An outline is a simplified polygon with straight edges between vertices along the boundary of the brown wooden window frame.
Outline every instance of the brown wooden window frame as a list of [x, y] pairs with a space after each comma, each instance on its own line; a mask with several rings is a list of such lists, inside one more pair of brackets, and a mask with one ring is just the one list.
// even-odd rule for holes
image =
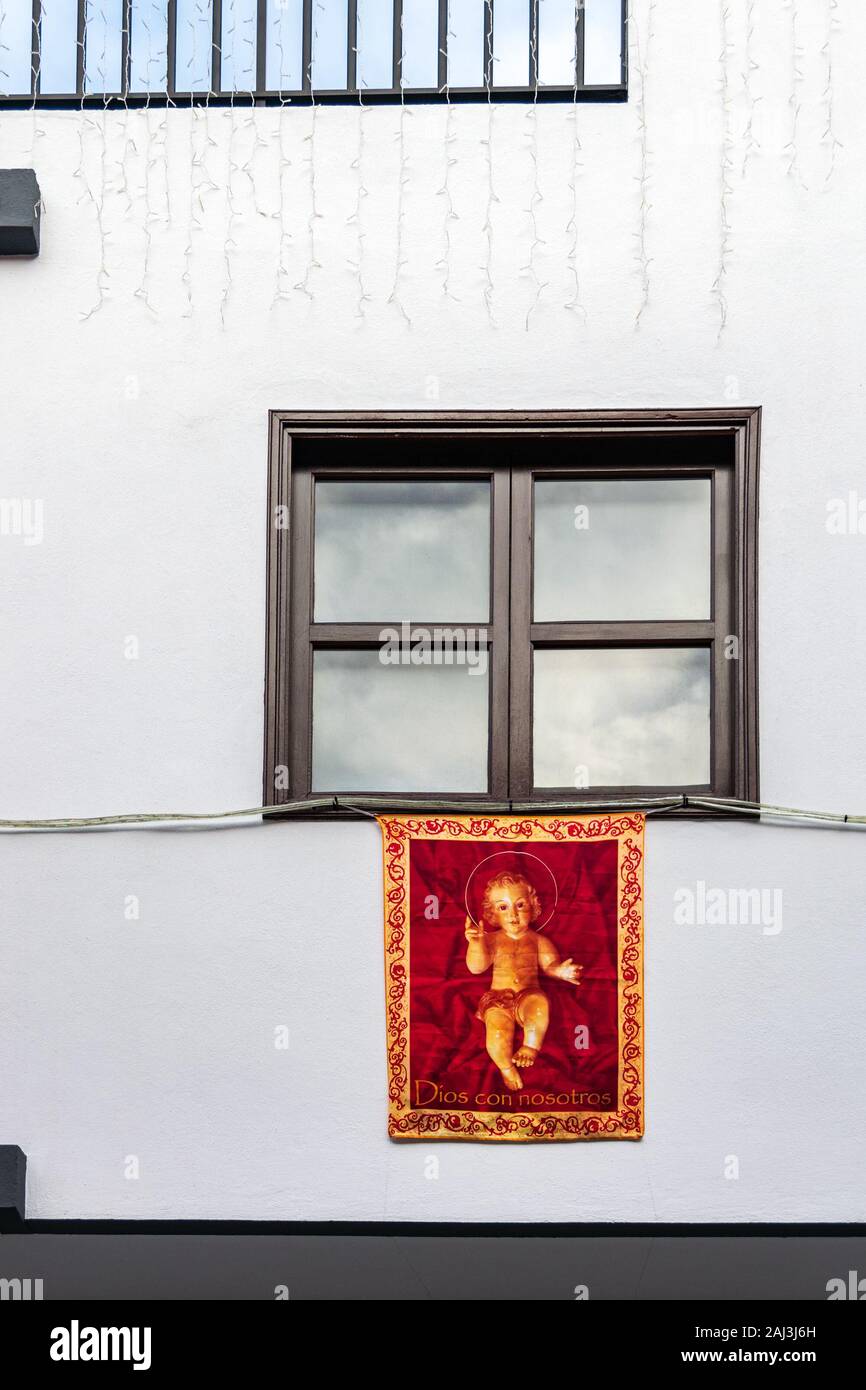
[[[387, 809], [403, 803], [466, 806], [509, 803], [590, 807], [593, 802], [685, 792], [754, 801], [759, 799], [757, 697], [757, 540], [760, 407], [742, 409], [512, 412], [271, 412], [269, 456], [267, 650], [265, 689], [264, 805], [274, 806], [329, 798]], [[487, 626], [490, 638], [489, 781], [486, 793], [325, 793], [312, 791], [312, 652], [318, 647], [380, 647], [383, 623], [314, 623], [312, 609], [313, 493], [317, 476], [375, 480], [407, 478], [490, 479], [491, 488], [491, 609]], [[535, 623], [532, 618], [532, 483], [537, 476], [594, 477], [710, 477], [712, 486], [712, 617], [707, 621]], [[613, 647], [707, 647], [711, 654], [711, 783], [701, 787], [532, 788], [532, 650], [550, 646]], [[679, 454], [675, 463], [603, 467], [545, 462], [544, 443], [553, 440], [663, 439], [674, 435], [695, 440], [723, 436], [731, 442], [723, 463]], [[317, 458], [306, 445], [320, 441], [371, 441], [377, 438], [402, 448], [399, 462], [353, 464], [352, 459]], [[414, 463], [412, 442], [447, 439], [484, 442], [478, 467], [450, 461], [445, 448], [432, 468], [428, 458]], [[508, 455], [508, 439], [538, 442], [538, 462], [512, 468]], [[732, 660], [725, 639], [736, 636], [739, 654]], [[492, 450], [502, 454], [498, 462], [482, 461]]]

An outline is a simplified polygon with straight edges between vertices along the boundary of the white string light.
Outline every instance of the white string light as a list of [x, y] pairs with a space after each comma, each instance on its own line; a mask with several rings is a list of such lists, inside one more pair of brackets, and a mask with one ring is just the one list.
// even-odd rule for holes
[[45, 132], [37, 127], [37, 95], [41, 73], [42, 63], [41, 20], [48, 7], [43, 0], [38, 20], [31, 19], [31, 24], [33, 28], [33, 39], [39, 41], [31, 43], [31, 88], [32, 92], [31, 109], [31, 148], [30, 163], [35, 165], [35, 147], [37, 139], [43, 137]]
[[[79, 131], [80, 169], [85, 190], [95, 210], [99, 240], [100, 256], [97, 274], [97, 299], [90, 309], [81, 313], [82, 322], [88, 320], [103, 307], [106, 298], [105, 281], [109, 276], [106, 261], [106, 233], [104, 219], [104, 207], [106, 187], [106, 134], [107, 104], [106, 55], [108, 26], [104, 10], [99, 10], [103, 23], [103, 45], [97, 74], [101, 80], [103, 97], [102, 114], [102, 125], [86, 114], [84, 106], [84, 95], [82, 90]], [[100, 140], [100, 186], [98, 199], [94, 194], [86, 173], [83, 134], [83, 128], [85, 124], [94, 129]]]
[[225, 330], [226, 324], [225, 317], [233, 282], [231, 254], [237, 247], [233, 234], [237, 213], [235, 208], [233, 177], [239, 167], [234, 160], [235, 137], [237, 128], [235, 100], [237, 88], [237, 50], [234, 36], [236, 32], [235, 10], [232, 14], [233, 23], [226, 32], [231, 39], [232, 73], [229, 108], [229, 126], [225, 182], [226, 206], [226, 219], [223, 243], [223, 259], [225, 272], [223, 288], [219, 308], [221, 327]]
[[144, 182], [143, 186], [144, 198], [144, 252], [141, 281], [133, 296], [140, 299], [148, 311], [156, 316], [156, 311], [150, 301], [148, 285], [153, 237], [152, 229], [153, 223], [160, 221], [159, 216], [151, 200], [151, 171], [159, 164], [159, 145], [154, 140], [154, 133], [151, 117], [151, 94], [149, 78], [149, 68], [151, 60], [150, 39], [148, 30], [148, 58], [145, 73], [145, 102], [141, 113], [143, 121], [145, 146], [144, 157]]
[[836, 166], [837, 152], [843, 147], [836, 135], [834, 125], [833, 62], [833, 38], [836, 31], [841, 27], [837, 18], [838, 0], [827, 0], [826, 39], [821, 51], [825, 61], [826, 71], [825, 88], [823, 97], [826, 115], [826, 123], [822, 139], [829, 149], [829, 165], [825, 178], [825, 185], [831, 181]]
[[369, 109], [363, 102], [362, 95], [359, 90], [358, 135], [358, 144], [356, 157], [352, 163], [351, 168], [355, 173], [356, 199], [354, 212], [347, 218], [347, 225], [355, 226], [357, 243], [357, 257], [354, 261], [349, 258], [348, 263], [357, 278], [358, 294], [356, 305], [356, 317], [362, 319], [366, 317], [365, 305], [371, 298], [364, 283], [364, 254], [366, 237], [363, 221], [363, 201], [368, 195], [364, 180], [365, 133], [364, 125]]
[[[244, 176], [250, 185], [254, 210], [259, 217], [270, 217], [269, 212], [260, 206], [255, 178], [255, 161], [257, 150], [261, 148], [268, 149], [268, 143], [262, 138], [256, 114], [255, 99], [252, 96], [247, 115], [238, 128], [238, 134], [242, 136], [245, 131], [252, 130], [252, 143], [242, 163], [234, 163], [234, 171]], [[240, 37], [239, 42], [245, 45], [249, 51], [247, 63], [241, 65], [243, 71], [250, 71], [254, 82], [256, 69], [256, 42], [252, 32], [255, 21], [253, 16], [248, 16], [241, 21], [246, 31]], [[236, 82], [232, 90], [236, 90]]]
[[712, 288], [718, 306], [719, 318], [718, 338], [721, 338], [727, 324], [728, 310], [726, 287], [728, 260], [731, 253], [731, 228], [729, 212], [729, 201], [733, 193], [730, 177], [733, 166], [733, 128], [732, 103], [729, 76], [729, 56], [732, 47], [730, 35], [730, 13], [728, 0], [720, 0], [720, 93], [723, 127], [720, 178], [720, 197], [719, 210], [720, 244], [717, 274]]
[[227, 157], [225, 181], [226, 205], [226, 219], [223, 244], [223, 258], [225, 274], [219, 309], [221, 325], [225, 330], [225, 316], [233, 280], [231, 261], [231, 251], [236, 248], [233, 233], [236, 214], [234, 201], [233, 182], [234, 163], [233, 157], [236, 128], [234, 99], [235, 91], [233, 72], [229, 114], [229, 129], [227, 145]]
[[[143, 6], [140, 21], [147, 35], [147, 54], [144, 67], [144, 80], [146, 96], [145, 105], [146, 122], [148, 131], [148, 159], [156, 169], [161, 162], [163, 166], [163, 177], [166, 205], [165, 226], [171, 225], [171, 212], [167, 144], [167, 113], [170, 99], [167, 95], [166, 103], [158, 122], [155, 132], [152, 132], [149, 113], [153, 108], [151, 104], [151, 69], [155, 61], [164, 57], [167, 71], [168, 62], [167, 47], [159, 48], [155, 59], [153, 54], [151, 26], [147, 18], [147, 11]], [[159, 216], [154, 209], [153, 220], [160, 221]]]
[[[7, 19], [7, 13], [5, 4], [5, 0], [0, 0], [0, 54], [4, 53], [9, 54], [11, 50], [9, 45], [4, 42], [3, 35], [3, 28]], [[8, 69], [2, 65], [6, 60], [0, 57], [0, 78], [4, 78], [8, 80], [9, 76]]]
[[[316, 169], [316, 132], [318, 108], [312, 81], [312, 66], [313, 52], [318, 32], [314, 21], [314, 31], [307, 74], [311, 95], [311, 125], [309, 134], [304, 138], [304, 142], [309, 144], [308, 168], [309, 172], [310, 208], [307, 227], [308, 237], [308, 251], [307, 262], [303, 279], [295, 284], [295, 288], [311, 301], [314, 297], [311, 287], [311, 279], [314, 271], [321, 268], [316, 252], [315, 225], [320, 215], [318, 211]], [[323, 7], [317, 3], [314, 12]]]
[[303, 279], [295, 284], [294, 288], [302, 293], [310, 300], [314, 298], [311, 286], [311, 278], [314, 271], [321, 268], [316, 253], [315, 226], [318, 216], [315, 147], [316, 128], [318, 107], [313, 93], [311, 107], [311, 129], [303, 141], [309, 145], [308, 163], [310, 198], [310, 208], [307, 225], [308, 239], [308, 255]]
[[647, 237], [649, 213], [652, 206], [649, 199], [649, 162], [647, 108], [648, 66], [653, 34], [655, 0], [650, 0], [647, 18], [647, 31], [645, 45], [641, 46], [640, 31], [631, 1], [629, 13], [629, 32], [633, 28], [637, 68], [639, 76], [639, 89], [636, 103], [639, 143], [639, 229], [635, 235], [637, 240], [637, 257], [641, 291], [641, 300], [635, 316], [635, 329], [639, 328], [650, 299], [650, 271], [651, 259], [648, 253]]
[[161, 108], [162, 112], [161, 119], [156, 133], [155, 156], [157, 160], [161, 157], [165, 197], [165, 214], [164, 223], [167, 228], [171, 228], [172, 222], [171, 186], [169, 162], [168, 115], [169, 103], [174, 106], [174, 102], [167, 96], [165, 105]]
[[292, 238], [287, 228], [286, 221], [285, 176], [292, 163], [286, 152], [285, 145], [286, 104], [283, 93], [283, 78], [285, 70], [282, 25], [277, 26], [276, 46], [279, 54], [279, 101], [277, 133], [278, 179], [279, 202], [277, 215], [279, 222], [279, 244], [275, 288], [272, 307], [279, 301], [287, 301], [291, 299], [291, 288], [284, 283], [289, 272], [285, 260], [286, 251], [291, 247]]
[[[578, 178], [583, 166], [580, 157], [582, 152], [578, 116], [578, 88], [579, 76], [577, 62], [575, 60], [572, 110], [570, 116], [572, 127], [571, 171], [569, 186], [572, 199], [571, 216], [566, 226], [566, 236], [570, 238], [568, 257], [568, 269], [574, 280], [573, 294], [564, 306], [567, 310], [581, 314], [586, 322], [586, 311], [581, 301], [581, 286], [579, 270], [579, 219]], [[584, 0], [575, 0], [575, 37], [584, 5]]]
[[[259, 149], [269, 150], [269, 144], [262, 136], [254, 98], [252, 99], [248, 115], [241, 128], [251, 130], [253, 137], [252, 144], [246, 159], [239, 169], [246, 176], [250, 186], [255, 214], [266, 219], [272, 215], [260, 205], [255, 175], [256, 154]], [[252, 34], [252, 28], [255, 21], [253, 16], [249, 16], [245, 21], [248, 32], [243, 39], [250, 51], [250, 70], [254, 75], [256, 71], [256, 41]]]
[[[130, 111], [126, 88], [125, 75], [122, 74], [121, 87], [121, 99], [123, 104], [124, 112], [120, 143], [120, 155], [116, 162], [118, 173], [118, 179], [115, 191], [119, 194], [123, 193], [126, 197], [126, 204], [125, 215], [127, 216], [132, 212], [134, 204], [130, 191], [127, 170], [127, 162], [130, 143], [135, 150], [134, 142], [130, 141], [129, 132]], [[122, 15], [121, 37], [125, 38], [128, 52], [130, 41], [129, 29], [125, 21], [126, 17], [125, 11]]]
[[[211, 50], [208, 78], [203, 109], [194, 104], [191, 90], [191, 110], [195, 112], [194, 124], [200, 136], [198, 152], [193, 155], [192, 165], [198, 176], [193, 189], [191, 177], [191, 189], [190, 220], [185, 258], [186, 266], [184, 274], [187, 290], [187, 309], [184, 316], [191, 317], [193, 310], [191, 279], [191, 263], [196, 231], [203, 230], [205, 215], [205, 198], [208, 193], [219, 193], [220, 187], [211, 174], [207, 158], [209, 148], [217, 149], [217, 142], [211, 134], [210, 121], [210, 101], [214, 86], [213, 47], [215, 46], [221, 63], [222, 55], [222, 33], [215, 45], [212, 40], [208, 46]], [[192, 142], [194, 132], [191, 128], [190, 138]], [[205, 13], [198, 4], [199, 13]]]
[[[199, 225], [195, 212], [196, 198], [201, 202], [200, 183], [200, 162], [196, 152], [197, 114], [193, 96], [196, 74], [197, 44], [197, 24], [194, 18], [186, 21], [191, 33], [191, 54], [187, 64], [190, 94], [188, 140], [189, 170], [189, 194], [187, 216], [187, 236], [184, 249], [182, 281], [187, 300], [187, 306], [183, 317], [193, 317], [193, 302], [191, 270], [194, 228]], [[204, 12], [200, 3], [196, 3], [196, 9], [201, 16]]]
[[802, 176], [799, 149], [799, 124], [801, 108], [800, 93], [803, 77], [800, 61], [803, 51], [800, 44], [798, 0], [786, 0], [786, 7], [789, 11], [791, 56], [792, 84], [789, 104], [791, 115], [790, 140], [784, 151], [788, 156], [788, 175], [794, 177], [803, 189], [807, 188]]
[[[492, 99], [493, 74], [492, 70], [493, 58], [490, 53], [485, 80], [487, 91], [488, 124], [487, 139], [482, 142], [486, 149], [487, 183], [487, 198], [485, 216], [482, 232], [485, 238], [486, 248], [485, 260], [482, 268], [485, 279], [483, 298], [490, 325], [497, 326], [493, 310], [494, 285], [492, 276], [493, 256], [493, 205], [499, 202], [494, 186], [493, 147], [495, 107]], [[487, 5], [485, 0], [484, 15], [485, 33], [488, 25], [492, 20], [492, 10]]]
[[407, 325], [411, 330], [412, 322], [402, 301], [400, 293], [400, 281], [403, 267], [406, 263], [403, 256], [403, 243], [405, 216], [405, 188], [409, 180], [405, 135], [405, 124], [407, 113], [402, 73], [404, 48], [402, 39], [405, 17], [401, 9], [401, 41], [399, 62], [400, 110], [399, 132], [397, 138], [399, 145], [399, 163], [397, 219], [394, 278], [388, 302], [396, 306]]
[[135, 297], [140, 298], [147, 309], [152, 313], [156, 313], [149, 299], [148, 284], [152, 243], [152, 222], [159, 219], [151, 202], [151, 170], [157, 161], [153, 153], [153, 133], [150, 117], [150, 96], [149, 91], [142, 112], [145, 134], [144, 175], [143, 191], [144, 195], [144, 254], [141, 281], [134, 293]]
[[[364, 252], [366, 237], [363, 222], [362, 205], [367, 192], [364, 180], [365, 131], [364, 124], [367, 112], [359, 81], [358, 86], [358, 139], [356, 156], [349, 166], [355, 175], [355, 208], [346, 220], [346, 226], [354, 226], [356, 233], [356, 259], [347, 258], [347, 262], [357, 281], [358, 291], [355, 312], [357, 318], [362, 319], [366, 318], [365, 305], [371, 298], [366, 289], [363, 276]], [[358, 71], [358, 58], [362, 35], [362, 23], [361, 14], [357, 13], [354, 51], [356, 79]]]
[[458, 161], [451, 153], [451, 148], [457, 139], [454, 123], [454, 105], [451, 98], [447, 67], [445, 84], [446, 106], [445, 137], [444, 141], [445, 155], [444, 177], [442, 185], [436, 194], [445, 199], [445, 212], [443, 226], [444, 254], [436, 264], [436, 268], [443, 271], [442, 291], [444, 296], [458, 302], [450, 287], [452, 243], [451, 230], [451, 222], [460, 219], [455, 211], [451, 186], [451, 169]]
[[[83, 190], [76, 202], [80, 203], [85, 196], [89, 194], [84, 166], [84, 126], [85, 122], [84, 91], [86, 80], [84, 40], [76, 39], [76, 48], [80, 49], [80, 60], [84, 77], [78, 112], [77, 130], [79, 157], [78, 164], [73, 173], [73, 179], [77, 179], [81, 182]], [[85, 29], [87, 22], [89, 7], [89, 0], [85, 0]], [[78, 52], [76, 58], [76, 65], [80, 61]]]
[[745, 33], [745, 69], [743, 77], [747, 114], [747, 121], [743, 132], [744, 148], [741, 177], [745, 178], [749, 161], [759, 150], [760, 146], [754, 135], [754, 124], [757, 103], [763, 99], [754, 95], [753, 74], [759, 70], [759, 65], [754, 58], [756, 0], [746, 0]]
[[529, 124], [529, 154], [533, 168], [533, 182], [529, 206], [527, 210], [531, 236], [528, 263], [522, 269], [522, 273], [528, 273], [535, 289], [535, 294], [525, 316], [525, 331], [529, 331], [531, 317], [538, 305], [543, 291], [548, 283], [540, 280], [535, 261], [537, 248], [545, 244], [538, 234], [537, 207], [543, 200], [539, 184], [537, 118], [538, 90], [538, 66], [537, 35], [532, 31], [530, 38], [535, 78], [533, 99], [528, 109], [526, 118]]
[[486, 147], [488, 178], [488, 187], [485, 219], [482, 230], [486, 240], [486, 254], [483, 266], [485, 285], [483, 292], [483, 298], [490, 323], [496, 327], [496, 321], [493, 311], [494, 282], [492, 276], [493, 252], [493, 205], [500, 201], [495, 192], [493, 173], [493, 141], [495, 108], [488, 95], [488, 135], [486, 141], [481, 141]]

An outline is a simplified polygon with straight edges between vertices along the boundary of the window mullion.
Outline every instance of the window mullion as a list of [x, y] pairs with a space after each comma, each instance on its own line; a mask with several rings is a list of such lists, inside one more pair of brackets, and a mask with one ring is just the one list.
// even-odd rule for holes
[[731, 470], [720, 467], [713, 474], [712, 520], [712, 608], [716, 632], [712, 656], [713, 668], [711, 722], [712, 734], [712, 779], [718, 795], [735, 795], [738, 780], [734, 763], [734, 747], [743, 745], [734, 728], [737, 715], [736, 684], [741, 668], [740, 635], [736, 615], [735, 550], [735, 537], [732, 530], [734, 481]]
[[693, 643], [697, 645], [713, 641], [715, 634], [714, 621], [636, 621], [531, 623], [529, 638], [533, 645], [566, 646], [597, 645], [630, 646], [684, 644]]
[[314, 476], [311, 471], [299, 470], [292, 498], [291, 592], [292, 634], [290, 677], [291, 694], [289, 732], [291, 798], [308, 797], [311, 787], [312, 741], [312, 645], [310, 639], [312, 606], [313, 556], [313, 504]]
[[532, 732], [532, 659], [531, 638], [532, 596], [532, 472], [528, 469], [513, 468], [511, 473], [510, 604], [510, 720], [509, 798], [516, 800], [528, 800], [532, 794], [533, 776]]
[[510, 755], [509, 740], [510, 709], [509, 632], [511, 599], [510, 592], [510, 518], [511, 506], [510, 469], [505, 464], [496, 464], [491, 479], [491, 532], [489, 686], [489, 793], [494, 800], [502, 800], [508, 797]]

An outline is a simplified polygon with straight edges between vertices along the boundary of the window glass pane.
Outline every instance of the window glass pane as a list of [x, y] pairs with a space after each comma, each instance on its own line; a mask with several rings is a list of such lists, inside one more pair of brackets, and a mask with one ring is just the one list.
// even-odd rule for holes
[[85, 52], [85, 91], [89, 93], [119, 92], [121, 88], [121, 41], [122, 11], [121, 0], [88, 0], [85, 11], [86, 29]]
[[575, 787], [704, 785], [710, 782], [710, 652], [706, 649], [655, 648], [637, 649], [597, 649], [537, 649], [534, 654], [534, 701], [533, 708], [534, 780], [536, 788]]
[[393, 0], [358, 0], [357, 76], [359, 88], [388, 89], [395, 85], [393, 71], [393, 53], [394, 33]]
[[354, 621], [485, 622], [489, 615], [489, 574], [490, 490], [487, 482], [317, 482], [315, 498], [315, 590], [314, 617], [317, 622]]
[[621, 57], [622, 31], [622, 0], [585, 0], [585, 83], [590, 84], [619, 84], [622, 80]]
[[18, 5], [0, 4], [0, 95], [29, 94], [31, 87], [32, 55], [31, 51], [32, 37], [32, 6], [24, 0], [19, 0]]
[[702, 620], [710, 618], [711, 483], [708, 479], [650, 480], [540, 480], [535, 483], [534, 556], [534, 615], [536, 621], [599, 621]]
[[484, 43], [485, 7], [484, 0], [449, 0], [447, 49], [448, 57], [448, 81], [450, 86], [461, 87], [480, 87], [485, 84], [484, 63]]
[[342, 90], [347, 86], [348, 26], [348, 0], [314, 0], [312, 22], [312, 88], [322, 90]]
[[205, 91], [210, 89], [212, 39], [212, 0], [177, 0], [177, 31], [175, 84], [178, 92]]
[[493, 47], [493, 85], [526, 86], [529, 80], [529, 5], [526, 0], [494, 0]]
[[224, 91], [250, 91], [255, 89], [256, 54], [256, 29], [257, 9], [256, 0], [223, 0], [222, 17], [222, 55], [221, 86]]
[[130, 91], [165, 91], [167, 83], [167, 0], [132, 0], [130, 31]]
[[312, 783], [313, 791], [424, 792], [482, 792], [487, 790], [488, 732], [488, 679], [484, 673], [469, 666], [385, 665], [380, 651], [332, 651], [314, 653], [313, 696], [313, 762]]
[[438, 88], [438, 0], [403, 0], [403, 56], [401, 74], [403, 86], [414, 88]]
[[539, 0], [538, 72], [540, 84], [573, 86], [575, 81], [577, 0]]
[[268, 19], [266, 65], [266, 83], [269, 89], [285, 91], [300, 91], [303, 86], [303, 0], [268, 0]]
[[[40, 66], [41, 90], [49, 95], [75, 92], [77, 53], [77, 0], [43, 0], [41, 31], [41, 61]], [[2, 46], [0, 48], [0, 68], [4, 67]], [[0, 28], [0, 45], [4, 31]], [[0, 75], [0, 91], [4, 81]]]

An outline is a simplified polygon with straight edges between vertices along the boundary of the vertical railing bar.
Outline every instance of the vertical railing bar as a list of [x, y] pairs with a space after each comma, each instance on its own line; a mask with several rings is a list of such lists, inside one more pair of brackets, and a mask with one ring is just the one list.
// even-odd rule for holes
[[121, 93], [125, 98], [128, 94], [130, 89], [131, 75], [131, 10], [132, 0], [122, 0], [121, 39]]
[[529, 87], [534, 89], [538, 83], [538, 50], [539, 28], [539, 0], [529, 0]]
[[308, 93], [311, 89], [312, 35], [312, 12], [313, 0], [304, 0], [303, 11], [302, 56], [302, 90]]
[[170, 101], [176, 96], [177, 31], [178, 16], [177, 11], [177, 0], [168, 0], [167, 12], [167, 95]]
[[265, 91], [267, 82], [267, 0], [257, 0], [256, 51], [256, 67], [255, 84], [257, 92], [261, 93]]
[[41, 84], [41, 25], [42, 11], [41, 0], [32, 0], [31, 66], [31, 97], [35, 98], [39, 93]]
[[85, 11], [86, 0], [78, 0], [77, 13], [76, 52], [76, 95], [84, 96], [85, 63], [86, 21]]
[[445, 90], [448, 85], [447, 44], [448, 21], [448, 0], [439, 0], [438, 15], [438, 87], [440, 91]]
[[489, 99], [492, 87], [493, 59], [493, 27], [494, 21], [493, 0], [484, 0], [484, 83]]
[[403, 0], [394, 0], [393, 21], [392, 86], [392, 90], [397, 91], [402, 90], [402, 78], [403, 39], [402, 26]]
[[212, 45], [211, 68], [211, 94], [218, 94], [222, 87], [222, 0], [212, 0]]
[[585, 86], [585, 0], [577, 0], [575, 19], [575, 41], [576, 45], [575, 56], [575, 88], [582, 90]]
[[356, 91], [358, 86], [357, 77], [358, 14], [357, 12], [358, 0], [348, 0], [347, 53], [347, 90]]

